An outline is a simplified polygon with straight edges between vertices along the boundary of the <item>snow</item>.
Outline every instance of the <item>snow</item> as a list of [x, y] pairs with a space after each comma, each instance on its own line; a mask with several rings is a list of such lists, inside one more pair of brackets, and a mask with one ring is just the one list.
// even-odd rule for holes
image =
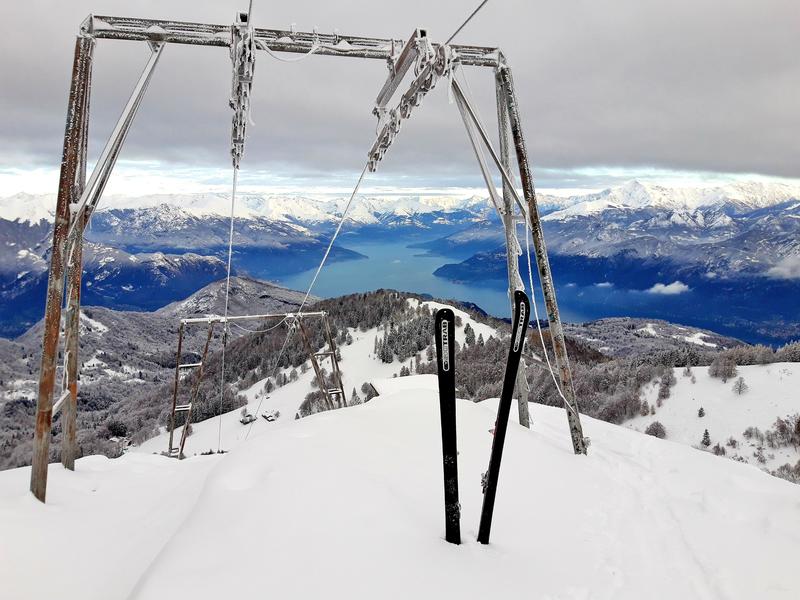
[[[244, 426], [239, 422], [241, 409], [192, 425], [193, 433], [187, 439], [185, 453], [191, 455], [218, 448], [218, 429], [222, 420], [222, 448], [228, 449], [238, 446], [247, 438], [272, 429], [276, 426], [259, 416], [268, 411], [280, 411], [281, 415], [277, 422], [283, 422], [294, 418], [307, 393], [311, 390], [311, 383], [315, 376], [308, 362], [308, 370], [303, 374], [298, 367], [298, 379], [274, 390], [266, 397], [262, 392], [266, 377], [242, 392], [248, 400], [247, 409], [249, 413], [259, 417], [251, 426]], [[350, 328], [349, 332], [353, 338], [352, 345], [339, 345], [341, 357], [340, 365], [344, 390], [349, 402], [353, 387], [363, 401], [362, 384], [377, 378], [389, 378], [398, 373], [403, 366], [411, 367], [414, 362], [413, 357], [402, 363], [396, 360], [388, 364], [377, 360], [372, 354], [375, 336], [382, 336], [383, 332], [373, 328], [365, 332]], [[131, 451], [149, 453], [166, 451], [168, 444], [168, 432], [146, 441]], [[329, 360], [322, 366], [327, 367]], [[178, 435], [182, 429], [177, 429]]]
[[717, 344], [705, 341], [701, 338], [708, 337], [708, 335], [701, 332], [697, 332], [693, 334], [694, 335], [681, 337], [677, 336], [673, 336], [679, 339], [683, 339], [684, 341], [698, 345], [714, 348], [716, 348]]
[[[692, 187], [666, 186], [633, 180], [621, 185], [595, 193], [571, 197], [564, 208], [543, 217], [544, 221], [557, 221], [596, 214], [609, 210], [653, 208], [665, 211], [676, 211], [681, 213], [672, 216], [673, 221], [690, 223], [695, 219], [693, 211], [703, 208], [717, 207], [726, 205], [751, 210], [772, 206], [800, 197], [800, 186], [777, 182], [741, 181], [721, 186]], [[720, 217], [723, 221], [710, 224], [716, 226], [724, 225], [730, 218]]]
[[[101, 335], [109, 331], [108, 327], [96, 320], [89, 318], [84, 312], [80, 312], [80, 320], [82, 324], [86, 327], [90, 328], [94, 332], [98, 333]], [[80, 333], [86, 333], [85, 330]]]
[[[708, 375], [708, 367], [695, 367], [691, 369], [697, 383], [682, 374], [683, 369], [675, 369], [676, 384], [653, 416], [638, 417], [626, 422], [624, 426], [643, 432], [651, 422], [660, 421], [666, 429], [668, 440], [698, 448], [705, 428], [709, 430], [712, 444], [724, 445], [731, 436], [739, 442], [739, 449], [726, 448], [728, 457], [740, 456], [751, 464], [758, 464], [753, 454], [755, 447], [741, 435], [751, 425], [764, 431], [771, 428], [777, 418], [800, 413], [800, 396], [796, 393], [800, 382], [800, 363], [775, 363], [768, 365], [738, 366], [738, 376], [742, 376], [750, 390], [739, 396], [733, 390], [733, 379], [725, 383]], [[779, 449], [765, 448], [765, 454], [775, 454], [764, 466], [772, 470], [788, 462], [795, 464], [800, 458], [800, 453], [791, 448]], [[651, 406], [656, 405], [658, 386], [655, 382], [645, 388], [642, 398]], [[700, 407], [704, 408], [705, 416], [701, 418], [697, 416]]]
[[28, 222], [33, 225], [42, 219], [48, 220], [52, 220], [55, 207], [55, 194], [46, 194], [36, 195], [24, 193], [19, 193], [8, 197], [0, 198], [0, 218], [11, 221]]
[[[677, 223], [692, 223], [702, 216], [697, 209], [727, 205], [750, 210], [767, 207], [800, 198], [800, 186], [776, 181], [735, 181], [726, 185], [698, 187], [667, 186], [633, 180], [615, 187], [591, 193], [583, 190], [551, 190], [553, 195], [540, 197], [542, 205], [561, 209], [544, 217], [544, 220], [556, 220], [599, 213], [606, 210], [651, 207], [676, 212], [670, 218]], [[348, 198], [327, 193], [313, 194], [250, 192], [242, 188], [236, 215], [241, 218], [263, 218], [286, 223], [328, 223], [337, 221]], [[489, 210], [490, 204], [485, 196], [460, 194], [454, 189], [453, 193], [412, 195], [382, 194], [359, 196], [349, 213], [349, 220], [362, 224], [377, 224], [388, 216], [412, 216], [440, 212], [448, 213], [463, 210]], [[104, 198], [99, 211], [119, 209], [156, 209], [173, 217], [172, 221], [177, 226], [188, 217], [227, 216], [229, 194], [208, 191], [197, 193], [162, 193], [143, 196], [111, 195]], [[0, 211], [5, 219], [34, 223], [42, 219], [52, 220], [55, 203], [55, 194], [35, 195], [21, 193], [0, 199]], [[717, 222], [705, 224], [717, 228], [731, 220], [722, 214]]]
[[490, 326], [479, 322], [471, 318], [469, 314], [464, 311], [451, 306], [433, 301], [426, 301], [421, 304], [426, 306], [431, 310], [439, 310], [443, 308], [449, 308], [453, 310], [456, 317], [462, 319], [462, 325], [456, 328], [455, 338], [458, 344], [464, 344], [466, 336], [464, 332], [467, 323], [469, 323], [475, 334], [476, 340], [479, 335], [483, 335], [484, 341], [490, 337], [497, 337], [498, 334], [496, 330]]
[[385, 379], [376, 379], [371, 382], [376, 391], [382, 396], [415, 391], [431, 391], [438, 392], [438, 379], [436, 375], [429, 374], [424, 375], [410, 376]]
[[59, 465], [51, 465], [48, 480], [47, 505], [43, 506], [27, 492], [30, 474], [29, 467], [0, 473], [0, 575], [3, 598], [19, 600], [52, 598], [109, 600], [126, 598], [140, 576], [157, 557], [160, 550], [176, 532], [199, 493], [209, 471], [218, 461], [217, 456], [180, 462], [161, 457], [127, 454], [115, 461], [96, 455], [79, 459], [73, 474]]
[[658, 598], [795, 599], [800, 593], [800, 583], [793, 575], [800, 534], [800, 488], [747, 466], [584, 417], [584, 430], [594, 440], [588, 457], [573, 455], [562, 409], [535, 406], [533, 430], [524, 430], [511, 417], [489, 547], [475, 542], [481, 499], [479, 482], [489, 454], [496, 402], [457, 403], [463, 545], [454, 547], [444, 541], [438, 396], [424, 380], [411, 392], [402, 390], [375, 398], [369, 403], [296, 421], [280, 421], [224, 455], [195, 457], [182, 461], [132, 454], [112, 461], [94, 456], [78, 460], [74, 475], [53, 464], [47, 505], [38, 504], [27, 492], [28, 468], [0, 473], [0, 578], [6, 598], [146, 599], [190, 596], [197, 600], [225, 598], [440, 598], [625, 599]]
[[[411, 369], [414, 363], [414, 356], [403, 362], [382, 363], [373, 354], [375, 336], [379, 338], [384, 335], [383, 329], [373, 328], [365, 332], [352, 328], [348, 328], [354, 343], [339, 346], [341, 357], [339, 364], [342, 372], [343, 387], [349, 403], [353, 388], [364, 399], [361, 387], [363, 383], [394, 378], [404, 365]], [[247, 438], [274, 428], [275, 424], [259, 418], [251, 425], [243, 426], [240, 422], [241, 408], [231, 412], [192, 425], [193, 433], [187, 439], [185, 452], [187, 456], [218, 448], [218, 434], [221, 426], [222, 448], [229, 449], [238, 446]], [[310, 391], [314, 373], [307, 362], [308, 370], [303, 374], [298, 367], [298, 379], [270, 392], [267, 398], [263, 391], [266, 377], [242, 392], [248, 401], [246, 407], [248, 412], [258, 417], [268, 411], [280, 411], [279, 422], [294, 419], [306, 395]], [[462, 320], [462, 324], [455, 331], [456, 340], [463, 345], [465, 338], [464, 328], [469, 323], [475, 331], [476, 338], [480, 333], [486, 338], [498, 335], [495, 329], [472, 319], [468, 313], [448, 305], [430, 301], [422, 302], [413, 298], [408, 300], [410, 308], [416, 308], [420, 303], [431, 309], [451, 308]], [[168, 445], [168, 433], [163, 433], [130, 450], [135, 452], [158, 453], [166, 450]], [[420, 353], [421, 360], [425, 363], [425, 351]], [[290, 370], [283, 370], [287, 375]], [[177, 435], [182, 431], [178, 428]]]
[[653, 323], [648, 323], [643, 327], [636, 330], [653, 337], [659, 337], [659, 335], [655, 329]]

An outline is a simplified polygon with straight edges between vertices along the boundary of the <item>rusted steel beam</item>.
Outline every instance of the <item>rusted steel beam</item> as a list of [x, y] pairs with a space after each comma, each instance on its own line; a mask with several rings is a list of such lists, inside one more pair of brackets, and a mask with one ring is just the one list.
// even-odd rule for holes
[[327, 340], [331, 354], [331, 361], [334, 378], [338, 387], [341, 392], [341, 396], [338, 403], [340, 408], [347, 406], [347, 399], [343, 384], [336, 354], [337, 352], [337, 348], [336, 343], [331, 331], [327, 317], [324, 321], [325, 331]]
[[[109, 39], [160, 42], [211, 46], [230, 47], [231, 30], [229, 25], [223, 25], [109, 16], [90, 16], [82, 24], [82, 31], [98, 39]], [[256, 47], [267, 47], [270, 51], [305, 54], [314, 49], [314, 54], [322, 55], [385, 60], [390, 59], [399, 40], [313, 32], [296, 32], [284, 30], [255, 28]], [[472, 66], [497, 67], [499, 53], [498, 48], [467, 45], [451, 45], [460, 56], [462, 64]]]
[[[201, 359], [196, 381], [190, 397], [189, 406], [183, 425], [178, 455], [179, 460], [185, 459], [184, 451], [186, 440], [189, 434], [194, 405], [197, 400], [204, 372], [204, 368], [208, 353], [209, 347], [213, 334], [214, 324], [210, 323]], [[173, 423], [174, 421], [174, 408], [173, 410]], [[224, 377], [224, 373], [221, 375]], [[221, 419], [221, 415], [218, 417]]]
[[184, 324], [182, 321], [179, 327], [176, 357], [176, 362], [172, 404], [170, 413], [168, 451], [167, 453], [170, 457], [172, 453], [175, 422], [175, 412], [177, 404], [177, 400], [180, 377], [180, 371], [183, 339], [184, 335]]
[[68, 283], [67, 306], [65, 321], [65, 378], [69, 396], [66, 400], [62, 413], [62, 439], [61, 460], [63, 467], [73, 471], [77, 452], [77, 404], [78, 384], [80, 308], [80, 293], [81, 283], [83, 226], [79, 227], [68, 246], [68, 254], [67, 279]]
[[[509, 185], [503, 180], [503, 211], [502, 216], [505, 238], [507, 261], [507, 270], [509, 285], [509, 299], [513, 315], [514, 295], [515, 290], [525, 290], [519, 271], [519, 259], [520, 249], [516, 229], [514, 197]], [[501, 163], [508, 174], [512, 174], [510, 154], [509, 127], [507, 107], [501, 81], [497, 73], [495, 79], [497, 116], [499, 131], [499, 149]], [[518, 402], [518, 414], [520, 425], [530, 429], [530, 417], [528, 401], [528, 389], [525, 360], [522, 358], [517, 372], [516, 391]], [[534, 290], [530, 290], [531, 296]]]
[[[66, 401], [62, 417], [62, 439], [61, 462], [64, 467], [73, 471], [78, 452], [77, 443], [77, 400], [79, 380], [79, 354], [80, 300], [81, 294], [83, 234], [88, 219], [84, 216], [74, 234], [72, 240], [68, 239], [67, 248], [67, 315], [65, 327], [65, 366], [67, 387], [69, 391], [69, 397]], [[86, 184], [89, 121], [92, 72], [89, 70], [82, 108], [83, 134], [80, 141], [79, 166], [77, 170], [74, 196], [80, 197]]]
[[527, 205], [527, 211], [532, 234], [533, 245], [548, 317], [550, 334], [557, 368], [561, 384], [574, 452], [578, 454], [587, 454], [587, 444], [583, 434], [562, 325], [560, 319], [555, 290], [549, 263], [541, 221], [539, 216], [533, 178], [530, 167], [527, 150], [522, 130], [519, 109], [510, 68], [504, 64], [498, 70], [498, 75], [507, 104], [507, 111], [516, 153], [523, 192]]
[[301, 320], [298, 320], [298, 325], [304, 345], [309, 356], [315, 373], [319, 388], [322, 393], [325, 400], [326, 407], [329, 409], [335, 409], [327, 391], [326, 383], [318, 362], [316, 359], [315, 352], [311, 344], [305, 328]]
[[44, 503], [46, 496], [47, 478], [52, 420], [52, 398], [54, 388], [64, 286], [64, 277], [66, 234], [70, 224], [70, 204], [75, 201], [75, 183], [81, 168], [82, 139], [86, 132], [84, 121], [86, 114], [84, 110], [88, 93], [94, 42], [91, 38], [78, 37], [75, 46], [72, 79], [69, 95], [59, 186], [56, 208], [44, 323], [44, 330], [35, 429], [30, 489], [36, 498]]

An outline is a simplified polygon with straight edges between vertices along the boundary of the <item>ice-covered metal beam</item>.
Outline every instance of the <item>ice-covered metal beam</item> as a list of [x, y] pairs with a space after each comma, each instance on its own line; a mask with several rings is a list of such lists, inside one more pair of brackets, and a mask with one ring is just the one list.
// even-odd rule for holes
[[255, 320], [277, 318], [285, 318], [289, 319], [311, 317], [323, 317], [328, 314], [324, 311], [293, 313], [292, 312], [284, 313], [256, 314], [251, 315], [229, 316], [227, 317], [217, 316], [186, 318], [181, 320], [181, 324], [193, 324], [229, 322], [247, 320]]
[[408, 71], [415, 63], [419, 54], [419, 44], [421, 39], [426, 37], [426, 31], [421, 29], [416, 29], [406, 44], [396, 60], [391, 60], [390, 65], [391, 72], [378, 95], [375, 104], [375, 109], [378, 111], [385, 108], [387, 104], [399, 86]]
[[151, 54], [94, 168], [87, 184], [77, 202], [70, 206], [72, 217], [68, 238], [72, 237], [79, 225], [89, 218], [99, 202], [103, 192], [112, 172], [142, 100], [151, 80], [153, 72], [164, 48], [164, 44], [154, 43], [151, 47]]
[[[83, 23], [80, 33], [99, 39], [131, 40], [228, 47], [231, 41], [231, 26], [223, 25], [109, 16], [98, 16], [90, 15]], [[257, 48], [265, 44], [271, 51], [306, 54], [315, 48], [314, 54], [322, 55], [387, 60], [391, 58], [399, 40], [313, 32], [296, 32], [284, 30], [256, 28], [254, 33]], [[499, 66], [499, 48], [467, 45], [450, 45], [461, 57], [462, 65], [493, 67]]]

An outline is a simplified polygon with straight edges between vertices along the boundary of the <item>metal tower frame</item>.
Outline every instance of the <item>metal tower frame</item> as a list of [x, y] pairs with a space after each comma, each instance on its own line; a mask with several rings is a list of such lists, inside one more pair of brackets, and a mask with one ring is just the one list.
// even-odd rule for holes
[[[61, 461], [64, 467], [73, 471], [77, 452], [76, 420], [79, 367], [78, 352], [83, 230], [99, 201], [162, 52], [168, 43], [231, 48], [237, 26], [91, 15], [81, 25], [75, 45], [54, 226], [45, 315], [30, 488], [35, 497], [45, 502], [52, 421], [55, 411], [62, 409], [64, 422]], [[421, 41], [432, 58], [402, 98], [394, 121], [385, 119], [382, 136], [370, 152], [372, 171], [398, 132], [400, 118], [407, 118], [410, 111], [433, 86], [434, 76], [450, 76], [441, 70], [455, 55], [460, 65], [495, 69], [502, 158], [493, 151], [488, 137], [455, 78], [450, 81], [469, 132], [473, 128], [487, 147], [503, 179], [504, 198], [513, 198], [529, 222], [540, 280], [544, 295], [554, 353], [575, 454], [586, 454], [586, 441], [583, 436], [560, 317], [546, 249], [511, 70], [499, 48], [456, 44], [448, 45], [429, 42], [423, 30], [416, 30], [410, 41], [383, 38], [257, 28], [251, 30], [256, 50], [382, 60], [387, 62], [391, 73], [375, 104], [379, 115], [411, 64]], [[92, 66], [96, 40], [146, 41], [152, 53], [88, 181], [86, 171]], [[53, 403], [65, 289], [67, 302], [64, 317], [64, 364], [62, 389], [57, 402]], [[508, 172], [510, 152], [508, 130], [516, 156], [524, 202], [518, 196]], [[510, 288], [516, 289], [522, 284], [509, 264]], [[494, 200], [493, 184], [489, 192]], [[517, 249], [508, 247], [509, 255]]]
[[[171, 407], [168, 429], [169, 437], [166, 456], [183, 459], [185, 445], [193, 415], [193, 410], [204, 375], [206, 362], [215, 324], [220, 323], [226, 325], [231, 322], [279, 319], [299, 329], [306, 350], [315, 373], [317, 384], [324, 396], [326, 409], [346, 408], [347, 403], [337, 356], [337, 349], [326, 311], [296, 312], [243, 315], [226, 317], [216, 316], [188, 318], [181, 319], [178, 334], [175, 369]], [[189, 363], [182, 363], [183, 343], [187, 327], [202, 324], [209, 326], [199, 362]], [[321, 328], [326, 347], [319, 351], [312, 346], [303, 319], [318, 318], [321, 322]], [[189, 394], [189, 401], [178, 404], [181, 373], [189, 369], [197, 369], [197, 376]], [[319, 360], [330, 359], [334, 387], [328, 387]], [[177, 413], [185, 413], [179, 444], [174, 446], [174, 434], [176, 427], [176, 417]]]

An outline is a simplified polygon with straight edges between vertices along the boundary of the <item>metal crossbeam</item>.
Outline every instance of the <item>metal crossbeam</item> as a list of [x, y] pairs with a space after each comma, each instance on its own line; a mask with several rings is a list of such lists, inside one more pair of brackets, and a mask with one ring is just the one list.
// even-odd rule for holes
[[198, 324], [219, 323], [236, 321], [278, 318], [285, 318], [290, 319], [312, 317], [324, 317], [328, 314], [324, 311], [317, 311], [313, 312], [291, 313], [293, 312], [282, 313], [259, 314], [232, 316], [225, 317], [221, 316], [214, 316], [191, 318], [182, 319], [180, 324]]
[[[98, 39], [133, 40], [211, 46], [229, 47], [231, 40], [231, 25], [206, 24], [178, 21], [90, 15], [84, 22], [81, 29], [82, 34]], [[318, 55], [386, 60], [391, 59], [398, 41], [393, 39], [312, 32], [296, 32], [278, 29], [254, 28], [254, 38], [257, 47], [267, 46], [270, 51], [306, 54], [316, 45], [314, 53]], [[499, 66], [499, 48], [493, 47], [454, 44], [449, 46], [459, 54], [462, 64], [471, 66], [494, 67]]]

